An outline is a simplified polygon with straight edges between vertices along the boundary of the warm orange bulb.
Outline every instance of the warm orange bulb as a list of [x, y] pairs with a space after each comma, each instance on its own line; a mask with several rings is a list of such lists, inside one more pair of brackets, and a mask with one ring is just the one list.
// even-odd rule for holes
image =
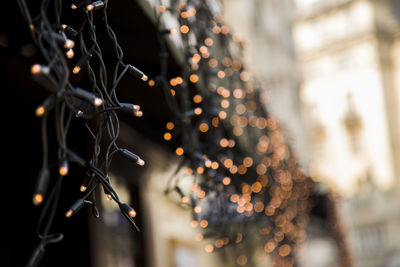
[[36, 116], [40, 117], [44, 115], [46, 110], [45, 109], [43, 106], [39, 106], [35, 111]]
[[61, 166], [59, 168], [59, 173], [61, 176], [65, 176], [67, 175], [69, 171], [69, 167], [67, 162], [63, 162]]
[[212, 39], [208, 37], [208, 39], [207, 37], [204, 41], [204, 44], [208, 46], [212, 46], [213, 44], [213, 40]]
[[80, 187], [80, 191], [83, 192], [85, 192], [87, 188], [86, 186], [82, 185]]
[[202, 108], [200, 107], [198, 107], [194, 109], [194, 113], [197, 115], [200, 115], [202, 112]]
[[208, 226], [208, 221], [206, 220], [201, 220], [200, 223], [200, 227], [205, 228]]
[[132, 218], [136, 217], [136, 211], [133, 209], [131, 209], [128, 213], [131, 218], [132, 216]]
[[78, 74], [80, 72], [81, 68], [80, 66], [75, 66], [73, 69], [73, 73], [76, 74]]
[[166, 128], [169, 130], [175, 129], [174, 128], [175, 126], [173, 122], [169, 122], [166, 124]]
[[42, 68], [41, 65], [37, 64], [35, 64], [31, 66], [31, 73], [36, 75], [37, 74], [41, 73]]
[[43, 201], [43, 195], [41, 194], [35, 194], [33, 198], [33, 203], [36, 205], [40, 205]]
[[195, 206], [194, 208], [194, 212], [198, 214], [199, 213], [201, 213], [202, 209], [200, 206]]
[[202, 96], [197, 94], [197, 96], [196, 94], [193, 98], [193, 102], [198, 104], [199, 103], [203, 102], [202, 101]]
[[172, 96], [175, 96], [176, 93], [175, 90], [171, 89], [170, 91]]
[[210, 253], [214, 251], [214, 246], [210, 244], [208, 245], [206, 245], [205, 248], [204, 248], [207, 253]]
[[204, 133], [208, 131], [209, 129], [209, 127], [207, 123], [201, 123], [199, 126], [199, 130]]
[[68, 218], [72, 216], [73, 215], [73, 211], [72, 210], [68, 210], [65, 214], [66, 217]]
[[163, 138], [167, 141], [171, 140], [172, 136], [171, 133], [167, 132], [166, 132], [163, 137], [165, 137]]
[[231, 183], [231, 179], [228, 177], [224, 177], [222, 181], [223, 184], [225, 185], [229, 185]]
[[151, 85], [151, 87], [155, 85], [155, 81], [153, 80], [149, 80], [148, 83], [150, 87]]
[[192, 74], [191, 76], [190, 74], [189, 80], [193, 83], [197, 83], [199, 79], [198, 75], [196, 74]]
[[188, 26], [186, 25], [182, 25], [180, 28], [180, 32], [183, 34], [187, 34], [190, 30]]
[[218, 65], [218, 61], [215, 59], [213, 58], [208, 61], [208, 65], [213, 68], [217, 67]]
[[222, 120], [226, 118], [227, 117], [227, 113], [224, 111], [220, 111], [218, 115], [221, 120], [222, 118]]
[[176, 150], [176, 154], [180, 156], [183, 155], [184, 151], [185, 150], [181, 147], [178, 147]]
[[73, 49], [69, 49], [66, 53], [67, 58], [71, 59], [72, 58], [74, 57], [74, 53]]
[[189, 198], [187, 196], [183, 196], [181, 199], [182, 203], [188, 203], [189, 202]]

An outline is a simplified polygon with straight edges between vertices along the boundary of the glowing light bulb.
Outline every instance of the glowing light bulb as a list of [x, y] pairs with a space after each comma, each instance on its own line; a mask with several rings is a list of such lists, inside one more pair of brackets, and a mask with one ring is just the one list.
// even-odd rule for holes
[[94, 105], [97, 106], [101, 106], [103, 102], [104, 101], [100, 98], [96, 97], [94, 100]]
[[134, 218], [135, 216], [136, 218], [136, 211], [132, 208], [128, 213], [130, 217]]
[[69, 58], [70, 59], [74, 57], [74, 51], [71, 49], [69, 49], [66, 53], [67, 58]]
[[187, 196], [183, 196], [181, 199], [182, 203], [188, 203], [189, 202], [189, 198]]
[[178, 147], [176, 150], [176, 154], [180, 156], [183, 155], [184, 151], [185, 150], [181, 147]]
[[34, 195], [33, 200], [34, 205], [40, 205], [43, 201], [43, 195], [38, 193]]
[[172, 140], [171, 139], [172, 137], [171, 133], [167, 132], [163, 135], [163, 136], [166, 141]]
[[36, 116], [40, 117], [44, 115], [46, 110], [45, 111], [45, 107], [41, 106], [39, 106], [35, 111]]
[[78, 8], [75, 4], [71, 4], [71, 9], [75, 9], [74, 10]]
[[139, 158], [137, 161], [137, 164], [141, 166], [144, 166], [145, 165], [145, 161]]
[[222, 181], [223, 184], [225, 185], [229, 185], [231, 183], [231, 179], [228, 177], [224, 177]]
[[197, 96], [196, 94], [193, 98], [193, 102], [197, 104], [202, 102], [202, 96], [197, 94]]
[[186, 25], [182, 25], [180, 28], [180, 32], [183, 34], [185, 34], [189, 33], [190, 30], [188, 26]]
[[80, 191], [83, 192], [85, 192], [87, 189], [87, 187], [83, 185], [80, 186]]
[[62, 176], [66, 176], [68, 174], [69, 170], [68, 162], [67, 161], [63, 161], [59, 167], [59, 174]]
[[75, 42], [73, 40], [67, 39], [64, 44], [64, 47], [68, 49], [72, 49], [75, 45]]
[[197, 115], [203, 114], [202, 113], [202, 108], [200, 107], [198, 107], [194, 109], [194, 113]]
[[69, 210], [65, 213], [65, 216], [68, 218], [72, 216], [73, 215], [73, 211], [71, 209]]
[[77, 65], [77, 67], [76, 65], [73, 69], [73, 73], [75, 74], [78, 74], [80, 72], [81, 68], [81, 67]]

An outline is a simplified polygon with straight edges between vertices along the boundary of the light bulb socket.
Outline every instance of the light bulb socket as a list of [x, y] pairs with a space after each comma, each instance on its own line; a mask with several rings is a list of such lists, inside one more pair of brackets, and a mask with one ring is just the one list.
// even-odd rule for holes
[[138, 165], [143, 166], [145, 163], [139, 156], [130, 151], [126, 149], [119, 149], [119, 151], [122, 155], [123, 156], [128, 159], [131, 160], [135, 161]]
[[78, 199], [70, 208], [66, 213], [65, 215], [66, 217], [70, 217], [77, 212], [83, 207], [85, 203], [84, 199]]
[[79, 98], [83, 99], [96, 106], [100, 106], [103, 104], [103, 100], [92, 93], [85, 90], [81, 88], [78, 87], [74, 89], [67, 92]]
[[35, 111], [36, 116], [41, 117], [48, 113], [54, 106], [55, 102], [55, 96], [56, 95], [52, 94], [43, 101], [40, 106], [37, 107]]
[[147, 81], [148, 79], [148, 78], [143, 72], [132, 65], [129, 64], [128, 67], [128, 71], [131, 75], [144, 81]]
[[121, 112], [122, 111], [123, 111], [129, 114], [133, 114], [134, 116], [138, 116], [138, 117], [142, 116], [142, 112], [139, 105], [136, 105], [128, 103], [120, 103]]
[[42, 169], [39, 174], [37, 182], [35, 188], [33, 199], [33, 203], [36, 205], [40, 205], [45, 194], [47, 190], [48, 185], [50, 178], [50, 173], [48, 169]]
[[105, 4], [104, 3], [103, 1], [96, 1], [94, 2], [93, 2], [90, 4], [86, 6], [87, 11], [91, 11], [96, 10], [103, 8]]
[[62, 28], [65, 33], [68, 37], [75, 38], [78, 34], [79, 33], [70, 26], [65, 24], [62, 24]]
[[84, 177], [81, 184], [80, 191], [82, 192], [86, 191], [87, 188], [90, 182], [95, 175], [95, 174], [90, 172], [89, 170]]
[[121, 203], [120, 205], [119, 203], [119, 207], [122, 212], [132, 218], [134, 218], [136, 215], [136, 211], [129, 205], [125, 203]]
[[92, 56], [92, 50], [90, 49], [84, 54], [80, 57], [75, 66], [72, 72], [76, 74], [79, 73], [82, 68], [88, 63]]

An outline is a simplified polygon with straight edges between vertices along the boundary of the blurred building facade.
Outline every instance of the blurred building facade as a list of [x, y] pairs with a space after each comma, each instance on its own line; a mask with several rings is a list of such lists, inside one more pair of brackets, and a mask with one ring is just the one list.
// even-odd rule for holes
[[[400, 4], [393, 0], [329, 0], [261, 1], [225, 0], [223, 13], [236, 32], [241, 34], [246, 44], [245, 57], [252, 71], [263, 84], [269, 95], [269, 109], [278, 118], [288, 131], [289, 138], [305, 169], [312, 177], [325, 183], [340, 197], [340, 211], [349, 234], [348, 239], [356, 266], [400, 266], [399, 260], [395, 255], [399, 254], [400, 226], [400, 197], [398, 197], [400, 172], [400, 55]], [[301, 256], [304, 266], [337, 266], [336, 252], [326, 239], [320, 238], [306, 244]]]
[[399, 4], [395, 1], [351, 0], [331, 1], [297, 0], [294, 18], [293, 35], [295, 39], [298, 60], [302, 73], [302, 85], [300, 91], [300, 96], [310, 147], [310, 157], [309, 168], [312, 176], [329, 184], [336, 193], [343, 198], [341, 211], [349, 232], [349, 239], [353, 254], [355, 266], [400, 266], [399, 258], [400, 222], [398, 189], [400, 160], [399, 153], [399, 102], [400, 91], [399, 80]]

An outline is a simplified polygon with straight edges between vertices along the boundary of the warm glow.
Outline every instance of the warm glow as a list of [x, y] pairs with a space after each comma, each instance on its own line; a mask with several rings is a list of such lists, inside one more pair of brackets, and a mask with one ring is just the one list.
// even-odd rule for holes
[[75, 45], [74, 41], [73, 41], [69, 39], [67, 39], [64, 44], [64, 47], [68, 49], [72, 49]]
[[39, 106], [35, 111], [36, 116], [40, 117], [44, 115], [45, 113], [45, 108], [43, 106]]
[[206, 220], [201, 220], [200, 223], [200, 227], [205, 228], [208, 226], [208, 221]]
[[198, 221], [194, 220], [192, 220], [190, 225], [191, 225], [192, 228], [194, 228], [198, 226]]
[[67, 58], [69, 58], [70, 59], [74, 57], [74, 51], [71, 49], [69, 49], [66, 53]]
[[203, 102], [202, 101], [202, 96], [197, 94], [197, 96], [196, 94], [193, 98], [193, 102], [198, 104], [199, 103]]
[[225, 138], [222, 138], [220, 141], [220, 146], [223, 147], [227, 147], [229, 145], [229, 141]]
[[179, 146], [176, 150], [176, 154], [180, 156], [183, 155], [184, 151], [184, 149], [180, 147]]
[[194, 212], [198, 214], [199, 212], [200, 214], [202, 210], [200, 206], [195, 206], [194, 208]]
[[189, 198], [187, 196], [183, 196], [181, 199], [182, 203], [188, 203], [189, 202]]
[[189, 80], [193, 83], [197, 83], [199, 79], [198, 75], [196, 74], [192, 74], [191, 76], [190, 74]]
[[196, 235], [195, 239], [198, 241], [200, 241], [204, 239], [204, 238], [203, 234], [200, 234], [200, 233]]
[[[224, 163], [223, 163], [226, 168], [229, 168], [233, 166], [233, 160], [229, 158], [228, 158], [224, 160]], [[227, 143], [226, 142], [226, 146], [228, 145], [228, 141], [225, 139]]]
[[201, 123], [199, 126], [199, 130], [204, 133], [208, 131], [209, 129], [209, 127], [207, 123]]
[[171, 140], [172, 136], [171, 133], [167, 132], [166, 132], [163, 137], [165, 137], [163, 138], [167, 141]]
[[229, 107], [230, 104], [228, 100], [226, 99], [225, 99], [220, 102], [220, 106], [225, 109]]
[[217, 74], [218, 78], [223, 79], [225, 76], [225, 72], [221, 70], [220, 71], [219, 70]]
[[214, 251], [214, 246], [210, 244], [209, 244], [204, 247], [206, 248], [204, 248], [207, 253], [210, 253]]
[[129, 216], [133, 218], [136, 217], [136, 211], [133, 209], [131, 209], [128, 214], [129, 214]]
[[169, 131], [170, 130], [174, 129], [175, 126], [173, 122], [167, 122], [166, 127]]
[[172, 96], [175, 96], [175, 92], [176, 94], [175, 90], [171, 89], [170, 91]]
[[66, 217], [68, 218], [72, 216], [73, 215], [73, 211], [72, 210], [68, 210], [65, 214]]
[[87, 187], [83, 185], [80, 186], [80, 191], [83, 192], [85, 192], [87, 189]]
[[73, 73], [76, 74], [78, 74], [80, 72], [81, 68], [80, 66], [75, 66], [73, 69]]
[[200, 107], [198, 107], [194, 109], [194, 113], [197, 115], [200, 115], [202, 112], [202, 108]]
[[43, 201], [43, 195], [41, 194], [35, 194], [33, 198], [33, 203], [36, 205], [40, 205]]
[[213, 68], [214, 68], [218, 66], [218, 61], [216, 59], [212, 58], [208, 61], [208, 65]]
[[221, 120], [222, 118], [222, 120], [226, 118], [227, 117], [227, 113], [224, 111], [220, 111], [218, 115]]
[[35, 64], [31, 66], [31, 73], [36, 75], [37, 74], [41, 73], [42, 68], [40, 64]]
[[69, 167], [67, 162], [63, 162], [59, 168], [59, 173], [61, 176], [65, 176], [67, 175], [69, 171]]
[[218, 169], [219, 165], [218, 162], [214, 161], [213, 163], [212, 161], [211, 168], [214, 169]]
[[188, 26], [186, 25], [182, 25], [180, 28], [180, 32], [183, 34], [187, 34], [189, 31], [190, 30]]
[[223, 184], [225, 185], [229, 185], [231, 183], [231, 179], [228, 177], [224, 177], [222, 181]]
[[208, 37], [208, 39], [207, 37], [204, 41], [204, 44], [207, 46], [212, 46], [213, 44], [213, 40], [212, 39]]

